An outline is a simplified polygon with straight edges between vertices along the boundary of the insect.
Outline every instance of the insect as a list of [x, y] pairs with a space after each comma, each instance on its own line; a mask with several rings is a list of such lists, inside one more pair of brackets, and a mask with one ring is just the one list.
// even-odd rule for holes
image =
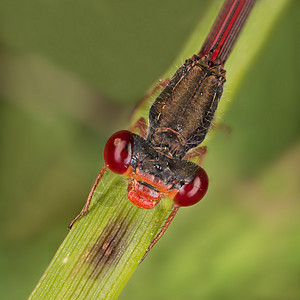
[[157, 238], [153, 242], [151, 248], [164, 233], [180, 207], [194, 205], [202, 199], [208, 188], [208, 177], [204, 169], [198, 165], [188, 160], [194, 157], [201, 159], [201, 154], [205, 153], [205, 148], [196, 148], [204, 139], [208, 131], [223, 90], [223, 85], [225, 81], [225, 72], [221, 65], [211, 64], [205, 56], [201, 58], [195, 54], [191, 59], [186, 60], [184, 64], [180, 67], [157, 98], [150, 109], [149, 116], [149, 124], [148, 129], [145, 119], [140, 118], [131, 129], [139, 128], [141, 136], [125, 129], [115, 133], [108, 140], [104, 149], [104, 157], [105, 163], [98, 175], [90, 192], [84, 210], [70, 223], [70, 229], [75, 221], [87, 212], [94, 191], [107, 167], [115, 173], [124, 175], [129, 178], [128, 191], [128, 199], [139, 208], [150, 209], [156, 206], [162, 198], [169, 197], [174, 201], [174, 207], [171, 213]]
[[[163, 197], [170, 197], [173, 201], [173, 209], [159, 233], [150, 245], [142, 260], [165, 232], [180, 207], [193, 205], [200, 201], [206, 193], [208, 188], [208, 177], [204, 169], [199, 165], [205, 153], [205, 148], [199, 146], [204, 139], [210, 127], [222, 93], [226, 73], [223, 66], [238, 35], [254, 3], [253, 0], [245, 1], [227, 0], [224, 5], [209, 35], [199, 53], [186, 60], [184, 64], [179, 68], [170, 80], [165, 81], [165, 87], [156, 99], [150, 109], [148, 123], [141, 117], [132, 127], [131, 131], [123, 130], [115, 133], [107, 141], [104, 151], [104, 165], [100, 171], [92, 187], [83, 210], [71, 223], [69, 227], [71, 228], [78, 218], [87, 213], [93, 193], [107, 168], [113, 172], [127, 176], [129, 180], [128, 187], [128, 198], [135, 205], [141, 208], [150, 209], [156, 206]], [[139, 128], [140, 135], [131, 132]], [[198, 164], [189, 160], [196, 157]]]

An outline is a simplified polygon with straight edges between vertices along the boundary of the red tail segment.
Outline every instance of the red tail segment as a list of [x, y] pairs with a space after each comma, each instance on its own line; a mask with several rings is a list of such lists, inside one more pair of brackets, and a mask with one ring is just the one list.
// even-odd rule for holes
[[213, 26], [200, 51], [198, 55], [201, 56], [207, 55], [211, 62], [218, 61], [224, 64], [227, 59], [236, 40], [253, 6], [254, 6], [255, 0], [226, 0]]

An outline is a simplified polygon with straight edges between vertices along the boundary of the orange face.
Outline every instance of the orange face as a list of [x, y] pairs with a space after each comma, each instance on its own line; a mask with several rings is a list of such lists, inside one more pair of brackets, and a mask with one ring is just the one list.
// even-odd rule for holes
[[129, 178], [128, 193], [128, 197], [132, 203], [139, 207], [148, 209], [152, 208], [159, 203], [160, 199], [167, 196], [171, 198], [176, 206], [190, 206], [200, 201], [206, 192], [208, 185], [208, 178], [205, 171], [200, 167], [193, 163], [182, 159], [175, 159], [167, 156], [159, 152], [145, 139], [128, 131], [119, 131], [110, 137], [104, 149], [104, 157], [107, 167], [112, 171], [118, 174], [123, 174]]
[[134, 173], [132, 167], [125, 173], [130, 179], [128, 186], [128, 197], [130, 201], [138, 207], [148, 209], [152, 208], [159, 203], [160, 199], [167, 196], [172, 198], [179, 191], [175, 189], [171, 190], [172, 185], [167, 186], [162, 180], [158, 178], [153, 175], [143, 173], [137, 168]]

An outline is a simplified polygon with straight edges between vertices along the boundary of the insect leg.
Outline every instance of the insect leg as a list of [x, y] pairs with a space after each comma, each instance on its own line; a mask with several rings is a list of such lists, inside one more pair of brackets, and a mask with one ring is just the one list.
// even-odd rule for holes
[[130, 127], [130, 131], [132, 132], [136, 129], [140, 130], [139, 131], [139, 135], [144, 138], [148, 137], [147, 136], [147, 132], [148, 126], [146, 120], [142, 117], [140, 118]]
[[96, 188], [103, 176], [106, 170], [107, 166], [106, 167], [105, 163], [99, 172], [96, 178], [88, 195], [85, 205], [83, 209], [72, 221], [69, 226], [69, 229], [71, 229], [75, 222], [81, 217], [88, 212], [88, 208], [89, 208], [92, 197]]
[[133, 110], [133, 111], [130, 118], [134, 115], [137, 110], [142, 106], [155, 94], [156, 94], [159, 89], [163, 90], [166, 87], [170, 80], [171, 79], [167, 78], [161, 81], [156, 85], [152, 91], [147, 94], [138, 102]]
[[175, 216], [179, 209], [179, 206], [174, 206], [173, 210], [172, 211], [166, 220], [165, 223], [158, 234], [151, 243], [144, 255], [140, 262], [141, 263], [142, 263], [144, 259], [145, 259], [149, 252], [153, 247], [159, 240], [163, 235], [169, 226], [171, 222]]
[[207, 147], [205, 146], [201, 146], [203, 147], [198, 147], [193, 149], [186, 154], [183, 158], [183, 159], [188, 160], [192, 160], [190, 159], [196, 158], [196, 164], [201, 165], [207, 151]]
[[160, 89], [162, 89], [163, 90], [167, 85], [170, 81], [170, 79], [169, 78], [165, 78], [165, 79], [160, 81], [149, 94], [145, 96], [142, 100], [143, 102], [144, 98], [148, 99], [149, 98], [153, 95]]
[[211, 125], [211, 129], [215, 129], [220, 130], [224, 132], [228, 135], [230, 135], [232, 131], [230, 126], [226, 125], [227, 124], [220, 123], [216, 124], [212, 123]]

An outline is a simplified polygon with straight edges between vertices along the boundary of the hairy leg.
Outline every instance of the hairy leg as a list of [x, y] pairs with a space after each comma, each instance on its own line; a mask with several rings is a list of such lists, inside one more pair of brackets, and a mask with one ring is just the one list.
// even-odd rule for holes
[[88, 212], [88, 211], [92, 197], [96, 188], [103, 176], [106, 170], [107, 166], [105, 165], [103, 165], [96, 178], [88, 195], [85, 205], [83, 209], [72, 221], [69, 226], [69, 229], [71, 229], [75, 222], [81, 217]]
[[186, 154], [183, 158], [183, 159], [188, 160], [192, 160], [190, 159], [196, 158], [196, 164], [201, 165], [207, 151], [207, 147], [205, 146], [201, 146], [203, 147], [198, 147], [193, 149]]
[[179, 209], [179, 206], [174, 206], [173, 210], [172, 211], [166, 220], [163, 226], [158, 234], [155, 238], [151, 243], [144, 255], [140, 262], [141, 263], [142, 263], [144, 259], [145, 259], [149, 252], [153, 247], [159, 240], [163, 235], [169, 226]]
[[142, 106], [155, 94], [156, 94], [159, 89], [163, 90], [166, 87], [170, 80], [171, 79], [167, 78], [161, 81], [155, 86], [153, 90], [144, 96], [136, 105], [132, 112], [131, 117], [133, 116], [138, 109]]
[[140, 130], [139, 131], [139, 135], [145, 139], [147, 136], [147, 132], [148, 126], [146, 120], [142, 117], [140, 118], [130, 127], [130, 131], [132, 132], [136, 129]]

